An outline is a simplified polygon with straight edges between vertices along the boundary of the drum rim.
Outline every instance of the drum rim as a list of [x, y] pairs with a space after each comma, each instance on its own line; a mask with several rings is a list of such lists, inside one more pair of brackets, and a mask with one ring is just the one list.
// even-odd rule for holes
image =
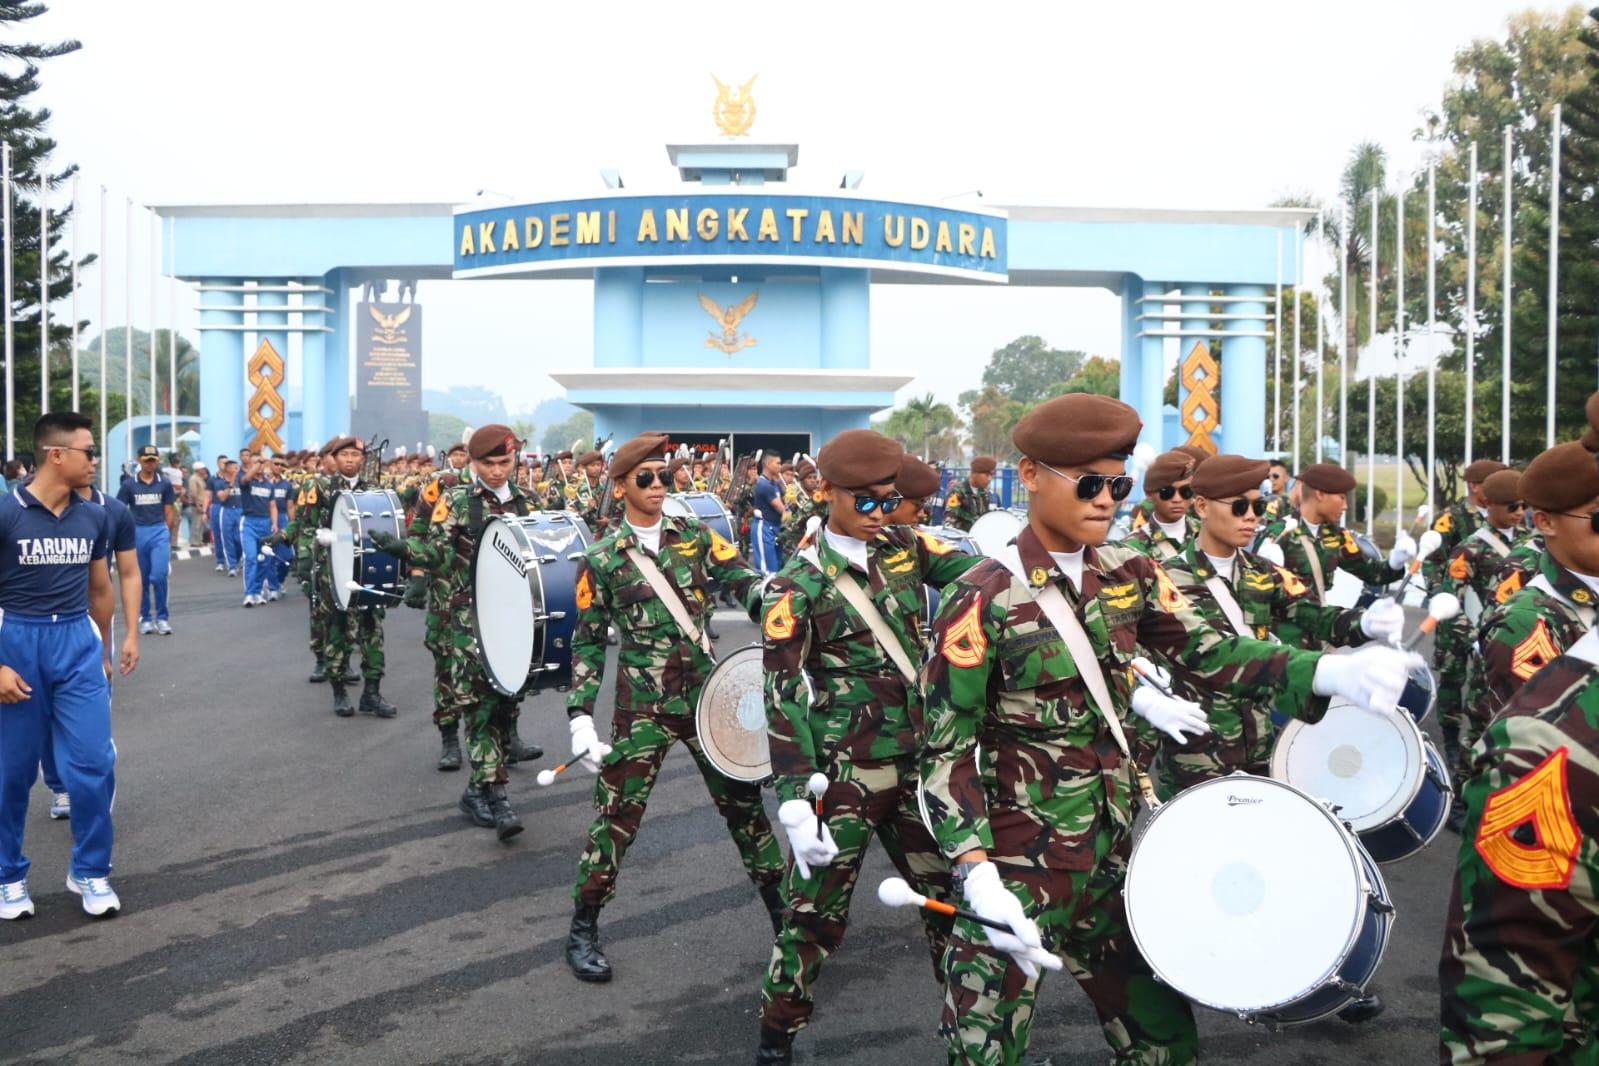
[[[476, 595], [477, 576], [482, 545], [487, 538], [490, 527], [497, 523], [504, 526], [510, 531], [525, 559], [533, 554], [531, 541], [519, 524], [504, 519], [529, 516], [493, 515], [485, 524], [475, 549], [469, 575], [473, 590], [472, 631], [475, 655], [485, 677], [496, 691], [505, 696], [518, 696], [526, 686], [533, 673], [533, 662], [537, 655], [531, 656], [527, 673], [519, 687], [513, 690], [506, 688], [497, 676], [485, 652]], [[542, 575], [539, 575], [539, 586], [534, 588], [534, 576], [541, 569], [534, 560], [527, 559], [528, 573], [527, 580], [531, 590], [535, 591], [535, 617], [542, 605]], [[534, 653], [539, 651], [541, 625], [535, 621]]]
[[[1394, 865], [1408, 860], [1425, 851], [1439, 836], [1448, 822], [1449, 811], [1456, 792], [1453, 778], [1442, 755], [1432, 743], [1430, 738], [1424, 735], [1424, 758], [1429, 766], [1435, 765], [1442, 779], [1438, 783], [1444, 795], [1441, 814], [1437, 823], [1428, 834], [1409, 851], [1392, 859], [1379, 859], [1374, 855], [1370, 856], [1374, 865]], [[1401, 821], [1420, 794], [1418, 787], [1418, 793], [1406, 807], [1401, 817], [1367, 832], [1373, 832], [1377, 829], [1384, 829]], [[1417, 827], [1411, 825], [1413, 833]]]
[[[1363, 851], [1356, 836], [1324, 803], [1288, 782], [1236, 771], [1231, 774], [1192, 786], [1155, 809], [1135, 839], [1123, 878], [1124, 912], [1129, 932], [1140, 953], [1157, 978], [1186, 997], [1211, 1009], [1246, 1017], [1257, 1017], [1296, 1003], [1329, 984], [1352, 953], [1372, 909], [1373, 888], [1361, 858]], [[1250, 782], [1260, 782], [1289, 791], [1304, 799], [1333, 826], [1357, 875], [1357, 898], [1361, 902], [1336, 963], [1328, 969], [1311, 985], [1292, 998], [1271, 1004], [1248, 1008], [1214, 1003], [1183, 989], [1168, 978], [1139, 943], [1133, 905], [1132, 874], [1136, 858], [1152, 827], [1163, 812], [1184, 795], [1206, 788], [1238, 784], [1240, 778]]]
[[705, 695], [718, 672], [729, 668], [742, 655], [752, 652], [764, 653], [764, 646], [760, 643], [753, 643], [743, 646], [717, 661], [701, 686], [700, 695], [696, 700], [694, 719], [696, 735], [700, 742], [701, 752], [714, 769], [730, 780], [753, 784], [764, 781], [773, 775], [768, 748], [767, 769], [763, 775], [752, 777], [730, 772], [716, 757], [711, 746], [706, 741], [706, 734], [702, 727], [706, 704]]
[[[1357, 837], [1362, 833], [1375, 831], [1401, 819], [1420, 792], [1426, 767], [1426, 748], [1428, 741], [1420, 726], [1403, 707], [1397, 707], [1392, 714], [1378, 719], [1385, 721], [1388, 716], [1401, 723], [1394, 728], [1404, 734], [1406, 724], [1417, 741], [1417, 751], [1422, 772], [1416, 779], [1414, 787], [1399, 804], [1395, 814], [1384, 821], [1356, 829], [1353, 825], [1353, 820], [1343, 815], [1339, 816], [1341, 822], [1348, 823]], [[1277, 776], [1279, 772], [1286, 773], [1286, 763], [1292, 737], [1319, 724], [1293, 719], [1278, 730], [1268, 765], [1268, 771], [1272, 779], [1284, 784], [1292, 784]], [[1352, 704], [1339, 704], [1338, 706], [1356, 706]]]
[[[360, 497], [367, 495], [386, 497], [390, 505], [391, 516], [394, 520], [396, 535], [403, 537], [406, 531], [399, 516], [404, 513], [404, 507], [394, 490], [383, 488], [342, 489], [335, 493], [330, 515], [330, 530], [342, 504], [346, 507], [346, 523], [350, 528], [353, 543], [358, 545], [352, 549], [353, 557], [358, 557], [366, 551], [358, 546], [366, 540], [366, 534], [361, 525]], [[335, 608], [346, 613], [363, 605], [357, 601], [361, 594], [340, 587], [341, 583], [333, 571], [330, 545], [328, 567]], [[355, 579], [359, 568], [352, 565], [351, 581]], [[352, 502], [345, 505], [346, 497]]]

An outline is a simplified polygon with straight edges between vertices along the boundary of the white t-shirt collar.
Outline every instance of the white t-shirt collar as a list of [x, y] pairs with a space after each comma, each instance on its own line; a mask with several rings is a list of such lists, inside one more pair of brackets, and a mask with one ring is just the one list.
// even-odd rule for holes
[[859, 570], [863, 574], [869, 573], [868, 566], [867, 546], [865, 541], [839, 533], [824, 527], [824, 534], [830, 547], [835, 551], [844, 556], [852, 568]]

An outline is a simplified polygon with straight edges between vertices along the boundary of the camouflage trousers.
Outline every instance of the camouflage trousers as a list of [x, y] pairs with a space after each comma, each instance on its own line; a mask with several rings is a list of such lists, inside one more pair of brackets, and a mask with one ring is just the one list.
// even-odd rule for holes
[[589, 829], [572, 894], [575, 902], [601, 907], [614, 898], [621, 862], [638, 832], [651, 791], [667, 754], [675, 743], [683, 743], [691, 753], [718, 813], [723, 817], [749, 878], [758, 885], [778, 882], [783, 874], [783, 857], [762, 803], [759, 786], [725, 778], [704, 756], [693, 716], [617, 709], [613, 722], [611, 755], [606, 758], [595, 785], [594, 802], [598, 815]]
[[445, 724], [449, 721], [460, 721], [464, 729], [465, 747], [470, 766], [471, 784], [505, 784], [510, 778], [504, 758], [505, 737], [520, 716], [519, 699], [503, 695], [491, 685], [483, 671], [473, 649], [456, 649], [447, 656], [448, 676], [443, 709], [444, 720], [436, 700], [435, 721]]
[[1160, 758], [1158, 764], [1158, 796], [1163, 801], [1194, 785], [1238, 771], [1259, 776], [1269, 776], [1269, 763], [1276, 732], [1269, 707], [1252, 707], [1210, 711], [1207, 715], [1213, 731], [1179, 745], [1164, 734], [1160, 734]]
[[[1095, 838], [1095, 864], [1091, 871], [1046, 870], [991, 854], [1006, 884], [1037, 924], [1045, 948], [1059, 955], [1091, 1001], [1117, 1065], [1173, 1066], [1198, 1061], [1198, 1035], [1187, 999], [1157, 980], [1134, 944], [1127, 927], [1122, 892], [1131, 838], [1121, 833], [1102, 832]], [[991, 950], [982, 926], [959, 919], [944, 958], [945, 1001], [940, 1030], [947, 1042], [950, 1063], [1007, 1066], [1022, 1062], [1026, 1054], [1040, 978], [1028, 978], [1005, 954]]]
[[[913, 758], [874, 764], [837, 764], [824, 800], [824, 820], [840, 852], [829, 866], [813, 868], [811, 878], [804, 878], [791, 862], [784, 883], [785, 908], [782, 931], [773, 946], [771, 959], [761, 987], [763, 1028], [796, 1033], [809, 1022], [813, 1009], [815, 987], [823, 961], [839, 949], [845, 935], [852, 896], [870, 840], [877, 836], [895, 869], [919, 892], [932, 898], [949, 898], [952, 891], [950, 868], [920, 817], [917, 792], [919, 780]], [[951, 928], [951, 919], [921, 911], [924, 933], [928, 940], [935, 977]]]
[[1436, 713], [1446, 739], [1446, 749], [1458, 746], [1459, 751], [1447, 750], [1451, 773], [1456, 773], [1468, 764], [1469, 743], [1460, 743], [1454, 740], [1466, 732], [1467, 707], [1466, 694], [1471, 635], [1469, 625], [1461, 618], [1441, 624], [1434, 635], [1434, 663], [1436, 682]]
[[344, 611], [334, 609], [328, 613], [322, 656], [326, 660], [330, 677], [340, 678], [347, 669], [354, 649], [359, 648], [362, 662], [362, 675], [365, 680], [376, 681], [383, 677], [385, 662], [383, 642], [383, 628], [384, 608], [373, 607]]
[[325, 647], [329, 613], [321, 609], [317, 600], [311, 600], [309, 612], [309, 649], [314, 659], [322, 662]]

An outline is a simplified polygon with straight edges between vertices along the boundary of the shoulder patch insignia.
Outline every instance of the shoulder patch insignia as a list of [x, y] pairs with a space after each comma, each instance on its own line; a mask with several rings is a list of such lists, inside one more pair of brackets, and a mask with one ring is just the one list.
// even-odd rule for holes
[[1297, 596], [1305, 595], [1308, 591], [1303, 581], [1290, 571], [1274, 565], [1275, 570], [1284, 588], [1290, 595]]
[[1456, 580], [1467, 580], [1471, 573], [1464, 554], [1456, 554], [1450, 561], [1448, 569], [1449, 576]]
[[[1112, 586], [1108, 585], [1100, 590], [1099, 596], [1106, 606], [1116, 610], [1126, 610], [1135, 606], [1139, 599], [1136, 585], [1133, 581]], [[1034, 583], [1041, 585], [1042, 580]]]
[[1271, 573], [1249, 572], [1245, 574], [1245, 585], [1254, 590], [1264, 592], [1271, 592], [1276, 584]]
[[1513, 649], [1511, 667], [1513, 675], [1521, 681], [1529, 680], [1539, 669], [1560, 655], [1543, 621], [1539, 619], [1531, 632]]
[[1443, 534], [1449, 533], [1453, 528], [1453, 516], [1452, 512], [1447, 511], [1440, 515], [1434, 524], [1433, 531]]
[[955, 550], [954, 546], [924, 531], [917, 530], [916, 535], [930, 555], [939, 556], [948, 554]]
[[440, 484], [439, 479], [432, 479], [428, 483], [422, 493], [422, 501], [430, 506], [436, 503], [439, 497], [440, 489]]
[[[1567, 784], [1568, 749], [1562, 746], [1521, 779], [1491, 794], [1486, 801], [1474, 845], [1479, 856], [1500, 880], [1523, 889], [1566, 889], [1569, 885], [1583, 837], [1573, 816]], [[1511, 834], [1526, 823], [1531, 825], [1534, 843], [1524, 845]]]
[[964, 613], [944, 632], [940, 645], [942, 656], [954, 667], [965, 668], [978, 667], [985, 659], [988, 643], [982, 624], [983, 600], [978, 596]]
[[1186, 609], [1190, 606], [1189, 602], [1173, 581], [1165, 569], [1157, 564], [1155, 567], [1158, 599], [1162, 607], [1169, 611], [1174, 612]]
[[446, 499], [439, 499], [431, 515], [431, 523], [436, 524], [444, 522], [450, 515], [449, 501]]
[[960, 496], [956, 493], [951, 492], [948, 496], [946, 502], [946, 508], [956, 508], [960, 506]]
[[593, 596], [592, 573], [585, 567], [578, 581], [575, 590], [575, 601], [579, 610], [587, 610], [592, 604]]
[[1503, 580], [1497, 587], [1494, 594], [1496, 602], [1502, 604], [1508, 601], [1522, 586], [1522, 576], [1520, 571], [1514, 571]]
[[317, 502], [317, 491], [315, 485], [311, 484], [305, 493], [304, 504], [314, 506]]
[[729, 562], [737, 557], [737, 548], [730, 542], [715, 532], [711, 531], [711, 544], [710, 557], [713, 561], [721, 563]]
[[767, 638], [775, 640], [786, 640], [794, 635], [797, 623], [792, 608], [792, 599], [793, 593], [792, 589], [786, 592], [766, 613], [763, 626], [763, 632]]
[[1342, 536], [1342, 544], [1344, 553], [1352, 556], [1361, 554], [1359, 547], [1350, 531], [1344, 530]]
[[1144, 528], [1148, 521], [1148, 517], [1146, 512], [1142, 508], [1134, 509], [1130, 530], [1132, 532], [1136, 532]]

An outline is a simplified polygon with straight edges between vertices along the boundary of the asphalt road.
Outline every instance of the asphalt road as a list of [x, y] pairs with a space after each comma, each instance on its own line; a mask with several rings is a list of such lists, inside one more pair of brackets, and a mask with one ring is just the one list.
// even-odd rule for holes
[[[588, 778], [538, 790], [533, 775], [563, 754], [567, 733], [559, 696], [549, 692], [524, 704], [522, 735], [557, 756], [513, 770], [512, 799], [529, 829], [506, 847], [455, 811], [465, 774], [436, 772], [437, 733], [429, 722], [431, 663], [421, 647], [421, 614], [403, 608], [388, 617], [388, 696], [402, 708], [397, 720], [336, 719], [326, 685], [307, 684], [306, 601], [296, 593], [279, 604], [243, 611], [237, 586], [197, 559], [174, 564], [173, 638], [145, 637], [142, 667], [115, 688], [115, 731], [119, 756], [114, 883], [126, 908], [114, 921], [90, 922], [63, 887], [71, 838], [66, 823], [47, 819], [48, 794], [37, 786], [27, 832], [37, 918], [0, 926], [0, 1061], [115, 1063], [746, 1063], [754, 1057], [759, 981], [770, 951], [770, 927], [685, 751], [670, 757], [601, 932], [618, 977], [603, 987], [572, 980], [561, 957], [575, 863], [591, 811]], [[1203, 1050], [1210, 1061], [1268, 1064], [1435, 1062], [1438, 951], [1455, 838], [1447, 835], [1420, 857], [1383, 869], [1399, 916], [1378, 982], [1389, 1008], [1377, 1021], [1356, 1027], [1334, 1020], [1276, 1035], [1200, 1010]], [[920, 1064], [944, 1061], [936, 1030], [940, 1002], [914, 915], [881, 907], [870, 888], [892, 871], [877, 853], [868, 862], [847, 942], [821, 976], [817, 1017], [796, 1044], [799, 1062]], [[1054, 977], [1042, 993], [1032, 1052], [1059, 1065], [1106, 1061], [1097, 1021], [1073, 981]], [[748, 623], [725, 622], [722, 648], [755, 638]]]

